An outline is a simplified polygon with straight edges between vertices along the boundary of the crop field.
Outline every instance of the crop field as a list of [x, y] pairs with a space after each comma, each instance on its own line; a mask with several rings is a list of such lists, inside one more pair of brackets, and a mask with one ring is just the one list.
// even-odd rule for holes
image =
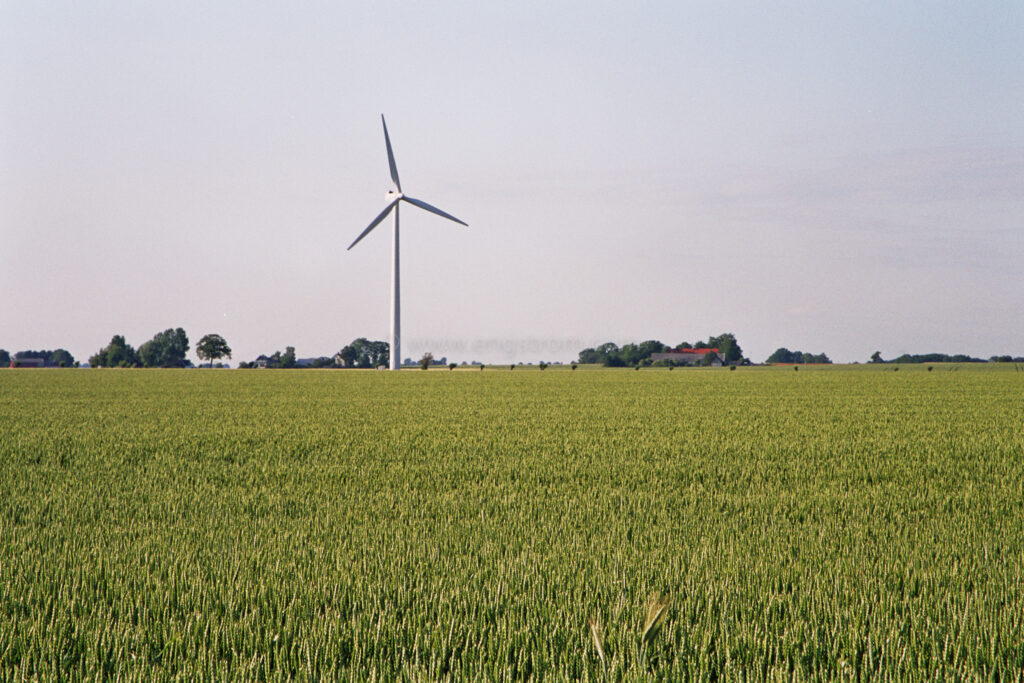
[[150, 680], [555, 681], [1024, 680], [1024, 373], [1009, 365], [828, 368], [595, 369], [408, 371], [0, 370], [0, 680]]

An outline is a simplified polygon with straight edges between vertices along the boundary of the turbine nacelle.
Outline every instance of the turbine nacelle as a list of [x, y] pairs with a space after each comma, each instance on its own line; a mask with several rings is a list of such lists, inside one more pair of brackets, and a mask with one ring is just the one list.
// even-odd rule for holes
[[400, 201], [404, 201], [425, 210], [468, 227], [467, 223], [425, 202], [406, 195], [402, 191], [394, 156], [385, 121], [382, 114], [382, 123], [384, 131], [390, 172], [394, 187], [386, 193], [385, 199], [387, 203], [386, 207], [355, 240], [347, 249], [351, 249], [380, 223], [384, 220]]

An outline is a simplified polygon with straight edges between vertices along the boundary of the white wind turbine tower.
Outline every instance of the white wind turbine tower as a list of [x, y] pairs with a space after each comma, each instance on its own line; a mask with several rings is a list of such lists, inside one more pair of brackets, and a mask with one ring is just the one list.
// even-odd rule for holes
[[387, 206], [354, 241], [348, 248], [349, 251], [393, 211], [393, 247], [391, 311], [392, 315], [389, 357], [391, 370], [399, 370], [401, 366], [400, 338], [399, 243], [399, 203], [403, 201], [468, 227], [468, 224], [441, 210], [423, 201], [407, 196], [402, 191], [395, 161], [383, 114], [382, 119], [391, 177], [395, 188], [386, 193]]

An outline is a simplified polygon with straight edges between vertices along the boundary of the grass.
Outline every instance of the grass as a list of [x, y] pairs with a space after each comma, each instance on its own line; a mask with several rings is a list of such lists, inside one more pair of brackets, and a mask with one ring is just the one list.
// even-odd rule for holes
[[[467, 372], [0, 371], [0, 679], [58, 678], [440, 680], [825, 680], [1022, 679], [1024, 616], [1024, 374], [996, 366], [852, 368], [645, 369], [509, 372], [507, 365]], [[651, 595], [672, 596], [645, 637]]]

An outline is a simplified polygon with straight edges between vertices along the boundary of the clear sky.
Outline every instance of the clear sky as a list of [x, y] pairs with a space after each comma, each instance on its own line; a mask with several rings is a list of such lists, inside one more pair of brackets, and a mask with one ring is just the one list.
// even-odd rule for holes
[[1024, 2], [511, 2], [361, 3], [313, 2], [0, 2], [0, 347], [13, 350], [65, 347], [83, 361], [120, 332], [136, 347], [165, 328], [182, 326], [194, 344], [206, 332], [220, 332], [234, 349], [235, 362], [293, 345], [300, 357], [332, 354], [357, 336], [388, 339], [390, 233], [384, 224], [351, 251], [345, 249], [382, 208], [390, 183], [379, 114], [386, 114], [404, 190], [469, 222], [468, 229], [416, 209], [403, 209], [403, 354], [489, 362], [570, 360], [587, 344], [655, 339], [674, 344], [733, 331], [747, 355], [760, 363], [778, 346], [829, 355], [836, 361], [865, 361], [873, 351], [1024, 355]]

